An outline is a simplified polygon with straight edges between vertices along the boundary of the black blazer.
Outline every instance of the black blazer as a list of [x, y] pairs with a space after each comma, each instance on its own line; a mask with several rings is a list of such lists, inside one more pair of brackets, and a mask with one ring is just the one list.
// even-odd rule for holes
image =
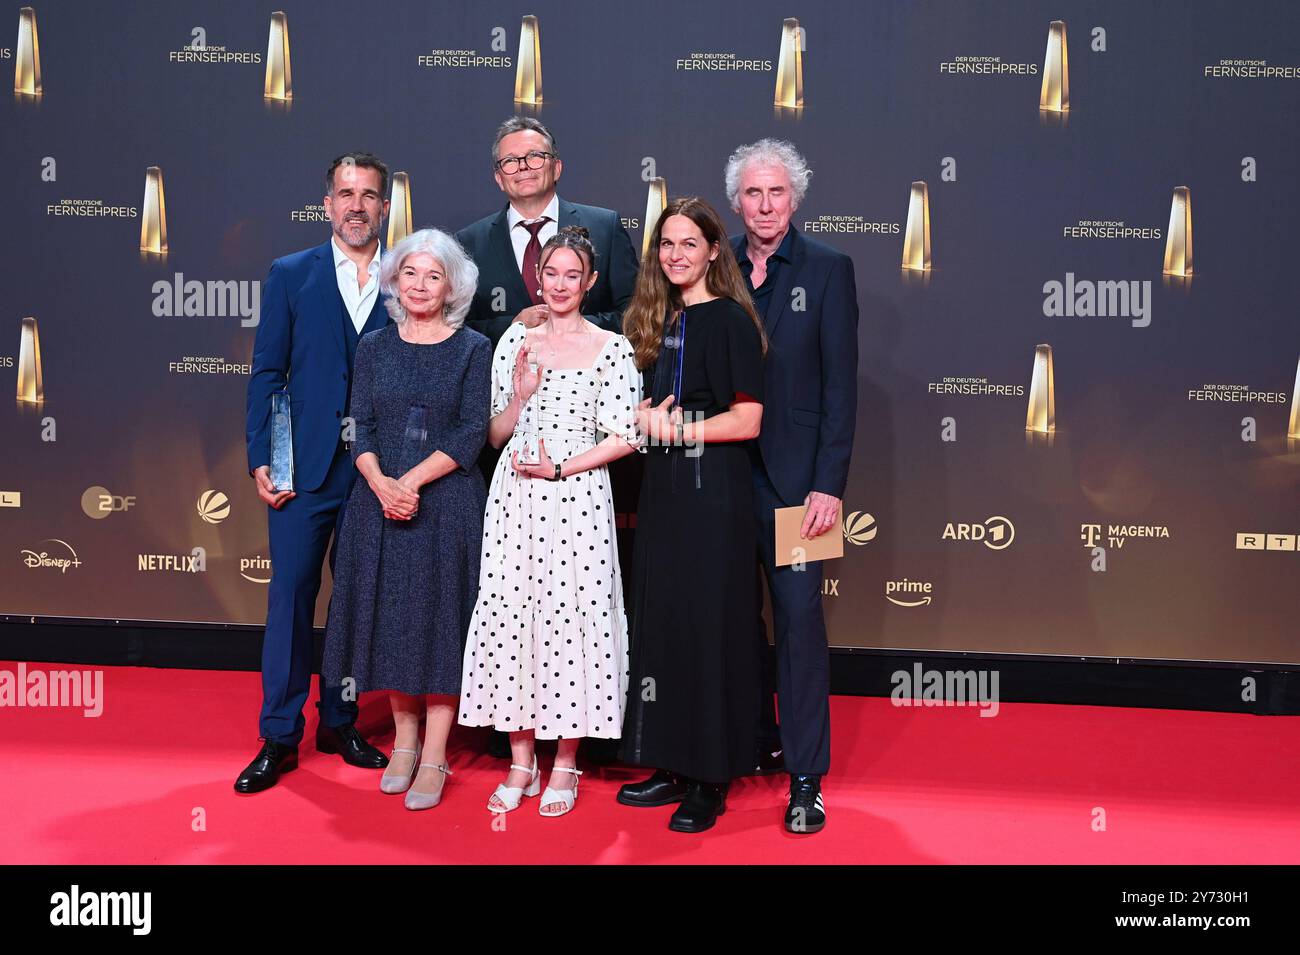
[[[523, 282], [508, 232], [507, 207], [458, 231], [456, 238], [479, 267], [478, 287], [466, 320], [468, 326], [487, 336], [494, 348], [517, 314], [532, 303]], [[631, 239], [614, 210], [568, 202], [560, 198], [558, 228], [573, 225], [585, 226], [596, 252], [597, 281], [589, 293], [583, 307], [584, 315], [599, 327], [622, 333], [622, 314], [632, 297], [639, 265]], [[504, 290], [504, 296], [494, 292], [498, 288]]]
[[[792, 224], [791, 262], [781, 267], [765, 321], [770, 346], [764, 364], [764, 410], [758, 449], [773, 485], [789, 507], [800, 505], [811, 490], [843, 499], [856, 426], [857, 397], [858, 313], [854, 267], [850, 257], [797, 231]], [[744, 252], [745, 235], [730, 238], [737, 258]], [[795, 298], [795, 290], [802, 290], [799, 302]]]

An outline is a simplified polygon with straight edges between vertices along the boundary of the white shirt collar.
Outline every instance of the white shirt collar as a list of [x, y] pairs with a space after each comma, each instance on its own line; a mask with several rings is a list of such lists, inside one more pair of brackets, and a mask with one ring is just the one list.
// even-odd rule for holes
[[[345, 264], [354, 264], [341, 247], [337, 235], [331, 235], [331, 246], [336, 270]], [[382, 253], [382, 241], [377, 246], [375, 253], [370, 262], [367, 271], [373, 274], [377, 273]]]
[[[559, 204], [558, 194], [553, 194], [552, 198], [541, 215], [548, 218], [558, 226]], [[525, 220], [512, 204], [507, 208], [507, 225], [512, 232], [520, 222], [531, 222], [537, 220]]]

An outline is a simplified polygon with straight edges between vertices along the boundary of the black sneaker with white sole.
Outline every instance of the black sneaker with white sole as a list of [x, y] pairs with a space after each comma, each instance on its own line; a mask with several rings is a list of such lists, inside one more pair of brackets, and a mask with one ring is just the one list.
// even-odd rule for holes
[[826, 816], [819, 775], [791, 775], [789, 802], [784, 821], [787, 831], [800, 834], [818, 832], [825, 826]]

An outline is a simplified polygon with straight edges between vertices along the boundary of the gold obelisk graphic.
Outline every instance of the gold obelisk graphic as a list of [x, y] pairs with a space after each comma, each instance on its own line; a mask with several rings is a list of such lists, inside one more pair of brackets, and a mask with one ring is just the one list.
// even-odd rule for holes
[[514, 94], [514, 102], [532, 105], [541, 105], [543, 101], [542, 90], [542, 74], [539, 27], [537, 17], [533, 15], [525, 15], [522, 19]]
[[1300, 360], [1298, 362], [1288, 429], [1288, 438], [1300, 441]]
[[15, 64], [15, 93], [31, 95], [38, 95], [42, 93], [42, 86], [38, 34], [35, 10], [30, 7], [22, 7], [20, 13], [17, 52]]
[[36, 319], [32, 317], [22, 318], [17, 380], [17, 398], [18, 402], [38, 403], [44, 400], [43, 384], [38, 327]]
[[783, 21], [782, 36], [777, 69], [775, 93], [775, 106], [789, 108], [802, 108], [804, 104], [804, 96], [802, 70], [802, 33], [797, 19], [789, 18]]
[[902, 267], [911, 270], [929, 270], [931, 266], [930, 222], [927, 184], [923, 181], [916, 181], [912, 183], [903, 249]]
[[409, 175], [405, 172], [397, 172], [393, 174], [387, 238], [387, 247], [390, 249], [413, 232]]
[[271, 14], [264, 85], [264, 98], [287, 101], [293, 99], [290, 48], [286, 14], [280, 10]]
[[647, 254], [649, 244], [658, 221], [667, 203], [667, 195], [666, 180], [662, 177], [655, 177], [649, 180], [646, 208], [643, 231], [642, 257]]
[[1050, 23], [1040, 96], [1040, 109], [1058, 112], [1067, 112], [1069, 108], [1069, 79], [1066, 22], [1057, 20]]
[[151, 253], [168, 253], [168, 247], [165, 200], [162, 171], [160, 167], [152, 166], [147, 169], [141, 221], [140, 251]]
[[1193, 272], [1192, 212], [1190, 189], [1186, 186], [1177, 186], [1174, 191], [1167, 234], [1163, 268], [1165, 274], [1179, 276], [1191, 276]]
[[1039, 433], [1055, 433], [1053, 354], [1051, 346], [1047, 344], [1036, 345], [1026, 420], [1026, 430]]

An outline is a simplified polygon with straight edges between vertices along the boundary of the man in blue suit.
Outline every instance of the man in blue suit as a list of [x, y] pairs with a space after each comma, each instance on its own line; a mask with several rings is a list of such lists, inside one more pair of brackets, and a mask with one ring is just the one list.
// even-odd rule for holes
[[[367, 152], [337, 157], [327, 171], [324, 204], [334, 234], [325, 244], [274, 260], [264, 287], [247, 396], [246, 427], [248, 466], [262, 500], [267, 503], [272, 568], [262, 662], [263, 700], [258, 729], [264, 746], [235, 782], [236, 792], [254, 793], [275, 785], [281, 772], [294, 768], [305, 723], [302, 711], [309, 692], [313, 663], [313, 619], [327, 546], [341, 525], [344, 507], [356, 473], [349, 452], [347, 423], [353, 362], [359, 337], [389, 323], [379, 286], [380, 230], [388, 212], [388, 167]], [[378, 769], [387, 766], [387, 757], [362, 739], [355, 728], [357, 702], [321, 685], [316, 746], [318, 751], [341, 754], [350, 765]], [[276, 488], [271, 481], [271, 395], [288, 391], [293, 451], [293, 490]]]
[[[808, 562], [800, 568], [775, 565], [775, 509], [793, 506], [807, 507], [800, 534], [808, 538], [838, 531], [855, 430], [857, 399], [858, 310], [853, 262], [847, 255], [802, 235], [789, 220], [805, 194], [811, 173], [805, 160], [789, 142], [765, 139], [734, 151], [724, 172], [728, 199], [744, 221], [745, 232], [730, 240], [769, 339], [764, 376], [764, 412], [761, 432], [752, 449], [761, 564], [771, 597], [776, 657], [774, 682], [760, 606], [757, 626], [766, 659], [758, 771], [775, 769], [783, 757], [791, 782], [785, 825], [792, 832], [819, 832], [827, 817], [819, 784], [830, 767], [829, 646], [822, 609], [822, 562]], [[779, 703], [780, 725], [778, 730], [772, 705], [774, 689]]]

